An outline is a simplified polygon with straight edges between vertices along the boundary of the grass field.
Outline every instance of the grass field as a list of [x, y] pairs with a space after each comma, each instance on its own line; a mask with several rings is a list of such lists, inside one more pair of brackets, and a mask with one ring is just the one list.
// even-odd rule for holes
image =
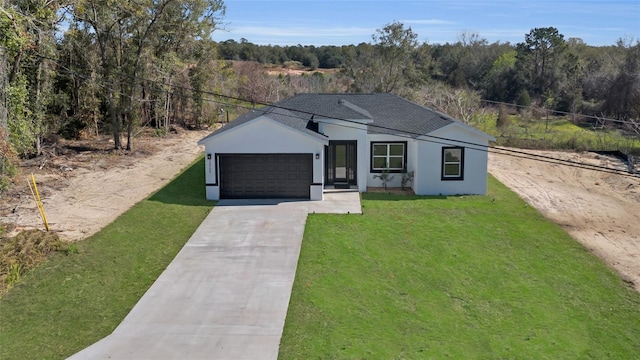
[[28, 274], [0, 300], [0, 359], [59, 359], [69, 356], [109, 334], [116, 327], [175, 256], [211, 209], [214, 203], [205, 201], [203, 182], [204, 169], [202, 157], [168, 185], [150, 198], [139, 203], [97, 234], [86, 240], [77, 243], [78, 253], [67, 255], [57, 254]]
[[[634, 358], [640, 345], [640, 295], [626, 286], [609, 268], [491, 177], [488, 197], [464, 197], [434, 198], [363, 194], [364, 215], [309, 215], [280, 354], [281, 359], [508, 358], [573, 359], [577, 358], [618, 359]], [[67, 357], [111, 333], [176, 254], [214, 205], [204, 200], [202, 159], [160, 191], [137, 205], [93, 237], [78, 243], [79, 254], [57, 255], [28, 274], [0, 300], [0, 359], [58, 359]]]
[[496, 137], [498, 145], [516, 147], [555, 150], [575, 150], [582, 151], [589, 150], [620, 151], [640, 155], [640, 138], [623, 135], [619, 130], [611, 129], [596, 130], [586, 127], [582, 127], [570, 121], [565, 117], [550, 117], [548, 123], [545, 118], [539, 120], [527, 119], [519, 115], [510, 116], [511, 125], [504, 129], [497, 129], [495, 125], [497, 114], [476, 117], [472, 123], [475, 127]]
[[280, 359], [414, 359], [418, 358], [493, 359], [636, 359], [640, 348], [640, 295], [624, 284], [617, 275], [570, 237], [559, 227], [549, 222], [496, 180], [491, 177], [488, 197], [423, 198], [363, 193], [363, 215], [310, 215], [307, 222], [297, 273], [281, 346]]

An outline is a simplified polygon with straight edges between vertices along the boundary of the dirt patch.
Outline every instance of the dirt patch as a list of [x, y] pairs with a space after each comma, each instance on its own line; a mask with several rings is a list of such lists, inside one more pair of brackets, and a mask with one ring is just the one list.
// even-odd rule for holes
[[196, 142], [212, 130], [197, 131], [181, 131], [163, 137], [143, 136], [134, 140], [135, 152], [110, 150], [114, 146], [109, 136], [89, 140], [69, 142], [61, 141], [48, 149], [45, 156], [24, 162], [21, 167], [22, 175], [18, 177], [12, 191], [4, 195], [0, 204], [0, 214], [3, 222], [15, 224], [14, 233], [26, 229], [44, 229], [43, 225], [27, 183], [27, 176], [34, 172], [50, 228], [66, 240], [79, 240], [92, 235], [111, 222], [136, 203], [150, 195], [168, 182], [195, 159], [203, 150]]
[[[548, 218], [562, 226], [568, 233], [619, 273], [625, 281], [633, 285], [640, 292], [640, 180], [626, 176], [514, 157], [502, 154], [489, 153], [489, 172]], [[625, 170], [627, 166], [619, 159], [613, 156], [600, 155], [592, 153], [577, 153], [527, 150], [526, 152], [555, 158]]]
[[[42, 229], [43, 225], [30, 193], [26, 180], [28, 174], [35, 173], [47, 216], [52, 229], [65, 240], [79, 240], [93, 234], [112, 221], [133, 205], [163, 186], [196, 158], [203, 150], [195, 143], [212, 130], [181, 132], [164, 137], [146, 137], [136, 140], [136, 151], [132, 153], [111, 151], [112, 144], [108, 137], [70, 143], [62, 143], [47, 156], [25, 162], [14, 190], [0, 199], [0, 216], [3, 222], [15, 225], [14, 232], [26, 229]], [[635, 178], [491, 153], [489, 157], [489, 172], [550, 219], [564, 227], [568, 233], [621, 274], [623, 278], [640, 291], [640, 181]], [[626, 166], [618, 158], [590, 153], [572, 153], [526, 150], [531, 153], [626, 170]], [[372, 192], [411, 194], [400, 189], [367, 188]]]
[[266, 70], [267, 74], [273, 76], [284, 75], [282, 76], [290, 75], [294, 75], [298, 76], [305, 75], [310, 76], [316, 73], [320, 73], [326, 75], [331, 75], [337, 73], [338, 69], [316, 69], [312, 70], [308, 69], [294, 69], [283, 67], [268, 67]]
[[400, 195], [415, 195], [415, 194], [412, 189], [405, 189], [393, 187], [393, 188], [390, 187], [386, 189], [383, 187], [367, 187], [367, 192], [376, 193], [382, 193]]

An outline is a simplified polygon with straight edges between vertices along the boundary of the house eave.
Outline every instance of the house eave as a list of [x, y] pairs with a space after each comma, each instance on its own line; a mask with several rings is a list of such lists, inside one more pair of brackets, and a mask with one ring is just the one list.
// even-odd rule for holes
[[422, 136], [436, 136], [437, 132], [445, 131], [452, 127], [458, 127], [470, 132], [477, 136], [481, 137], [489, 141], [496, 141], [496, 138], [471, 126], [470, 126], [459, 121], [455, 121], [450, 124], [430, 132]]
[[313, 136], [313, 135], [300, 130], [293, 127], [288, 126], [270, 118], [268, 116], [262, 115], [250, 121], [244, 123], [226, 131], [220, 131], [220, 129], [204, 138], [198, 141], [197, 145], [205, 145], [209, 142], [216, 138], [235, 132], [253, 123], [261, 121], [266, 121], [276, 126], [280, 127], [289, 131], [295, 132], [308, 138], [314, 141], [319, 142], [325, 145], [328, 145], [328, 137], [323, 134], [317, 133], [317, 136]]
[[316, 118], [312, 121], [332, 124], [343, 123], [345, 122], [350, 123], [369, 124], [374, 122], [374, 120], [372, 119], [346, 119], [324, 118]]

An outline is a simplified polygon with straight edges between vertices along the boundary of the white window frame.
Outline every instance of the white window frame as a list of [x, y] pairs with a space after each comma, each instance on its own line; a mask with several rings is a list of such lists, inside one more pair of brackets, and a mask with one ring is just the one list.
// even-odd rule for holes
[[[442, 180], [464, 180], [464, 157], [465, 147], [442, 147]], [[451, 150], [459, 150], [460, 152], [459, 161], [447, 161], [447, 151]], [[458, 165], [458, 174], [446, 174], [446, 169], [447, 165]]]
[[[371, 172], [380, 172], [385, 171], [401, 173], [406, 169], [407, 153], [407, 142], [401, 142], [403, 141], [396, 142], [392, 141], [388, 142], [381, 141], [379, 142], [371, 142]], [[390, 150], [392, 145], [396, 146], [401, 144], [402, 148], [402, 155], [391, 155]], [[375, 155], [375, 147], [379, 146], [386, 146], [386, 150], [385, 155]], [[395, 167], [393, 168], [389, 167], [392, 158], [395, 159], [401, 158], [401, 167]], [[381, 158], [385, 159], [385, 163], [388, 167], [375, 167], [375, 159], [379, 159]]]

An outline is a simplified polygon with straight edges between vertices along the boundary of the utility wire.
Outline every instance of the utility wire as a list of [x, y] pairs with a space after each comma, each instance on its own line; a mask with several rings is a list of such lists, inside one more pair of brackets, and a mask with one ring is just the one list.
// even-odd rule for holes
[[[551, 164], [568, 166], [607, 173], [628, 176], [636, 178], [640, 178], [640, 176], [629, 173], [624, 170], [597, 165], [561, 159], [553, 157], [515, 150], [507, 148], [481, 144], [446, 138], [399, 130], [372, 124], [368, 124], [368, 126], [381, 128], [400, 132], [392, 135], [415, 140], [451, 146], [453, 142], [465, 144], [467, 149], [485, 152], [490, 152], [518, 158], [534, 160]], [[310, 120], [299, 116], [283, 114], [279, 113], [278, 115], [307, 121]], [[332, 117], [334, 119], [356, 124], [361, 124], [356, 121]], [[335, 125], [355, 129], [362, 129], [359, 127], [333, 123]], [[298, 110], [294, 110], [274, 105], [267, 105], [269, 106], [279, 108], [284, 110], [301, 112]], [[421, 136], [425, 136], [437, 139], [438, 140], [432, 140], [417, 138], [413, 135]], [[253, 110], [265, 113], [269, 111], [262, 108]], [[322, 116], [324, 115], [313, 113], [307, 113], [317, 116]]]
[[[620, 119], [616, 119], [598, 116], [555, 110], [549, 110], [553, 112], [561, 114], [587, 118], [637, 126], [640, 124], [635, 121]], [[190, 91], [199, 92], [216, 96], [222, 96], [224, 95], [198, 90], [188, 87], [184, 87], [171, 84], [170, 85], [160, 81], [137, 77], [134, 78], [138, 80], [157, 83], [167, 86], [190, 90]], [[35, 56], [52, 61], [61, 68], [66, 69], [68, 73], [76, 75], [85, 78], [90, 78], [86, 75], [83, 75], [76, 71], [69, 69], [58, 63], [58, 60], [36, 52]], [[537, 108], [533, 106], [527, 106], [491, 100], [485, 99], [480, 99], [480, 102], [482, 102], [532, 110]], [[242, 99], [238, 99], [239, 101], [254, 102], [250, 100]], [[124, 75], [130, 79], [134, 79], [133, 77]], [[115, 90], [114, 89], [114, 93], [123, 94]], [[107, 85], [101, 85], [102, 87], [107, 88]], [[136, 85], [136, 87], [141, 87], [141, 85]], [[261, 104], [266, 106], [271, 104]], [[1, 47], [7, 49], [3, 46], [0, 46]]]
[[[569, 166], [627, 176], [636, 178], [640, 178], [640, 175], [632, 174], [623, 170], [603, 166], [584, 163], [571, 160], [565, 160], [543, 155], [535, 154], [516, 150], [464, 141], [397, 129], [380, 125], [372, 124], [368, 124], [367, 126], [394, 132], [396, 136], [401, 136], [417, 140], [447, 145], [453, 143], [469, 145], [471, 149], [479, 151], [491, 152], [489, 149], [500, 150], [492, 152], [510, 156]], [[330, 118], [343, 121], [348, 123], [359, 124], [357, 121], [327, 116], [319, 113], [304, 111], [271, 103], [259, 102], [228, 95], [185, 87], [176, 85], [170, 85], [176, 88], [193, 91], [222, 98], [258, 105], [286, 110], [291, 112], [309, 115], [309, 119], [299, 116], [290, 116], [305, 121], [309, 121], [311, 117], [319, 117]], [[257, 111], [267, 112], [262, 109], [257, 109], [235, 104], [235, 106]], [[207, 101], [217, 103], [230, 105], [219, 100], [207, 99]], [[160, 81], [145, 79], [138, 79], [146, 81], [168, 85]], [[421, 139], [415, 137], [426, 137], [440, 141]]]
[[[555, 113], [566, 115], [570, 115], [580, 117], [588, 118], [598, 120], [602, 120], [610, 122], [622, 123], [623, 124], [639, 125], [640, 123], [635, 122], [630, 120], [616, 119], [591, 115], [582, 114], [562, 111], [557, 110], [545, 109]], [[482, 102], [501, 105], [532, 110], [537, 109], [532, 106], [527, 106], [509, 103], [503, 102], [484, 99], [479, 100]]]
[[[516, 150], [470, 142], [414, 132], [402, 130], [375, 124], [367, 124], [367, 126], [393, 132], [397, 136], [409, 138], [416, 140], [448, 145], [457, 144], [464, 144], [473, 150], [498, 153], [515, 157], [528, 159], [568, 166], [572, 166], [580, 168], [639, 178], [640, 176], [617, 169], [608, 167], [561, 159], [543, 155], [529, 153]], [[237, 102], [251, 103], [267, 107], [277, 108], [297, 113], [309, 115], [309, 119], [299, 116], [294, 116], [295, 118], [306, 121], [315, 116], [340, 120], [349, 123], [360, 124], [357, 121], [332, 117], [321, 114], [290, 108], [275, 104], [255, 101], [208, 91], [203, 90], [199, 90], [189, 87], [171, 84], [167, 84], [162, 81], [154, 80], [138, 77], [127, 77], [131, 80], [144, 81], [171, 87], [178, 89], [187, 90], [226, 99], [233, 100]], [[49, 58], [43, 55], [37, 54], [37, 56], [53, 61], [70, 74], [85, 78], [89, 78], [88, 76], [84, 76], [78, 72], [67, 68], [59, 64], [56, 59]], [[263, 110], [237, 104], [230, 104], [219, 100], [203, 98], [204, 101], [222, 104], [226, 106], [231, 105], [257, 111]], [[169, 92], [173, 95], [184, 96], [186, 95], [173, 92]], [[426, 137], [433, 140], [422, 139], [417, 137]], [[106, 84], [101, 86], [107, 88]]]

